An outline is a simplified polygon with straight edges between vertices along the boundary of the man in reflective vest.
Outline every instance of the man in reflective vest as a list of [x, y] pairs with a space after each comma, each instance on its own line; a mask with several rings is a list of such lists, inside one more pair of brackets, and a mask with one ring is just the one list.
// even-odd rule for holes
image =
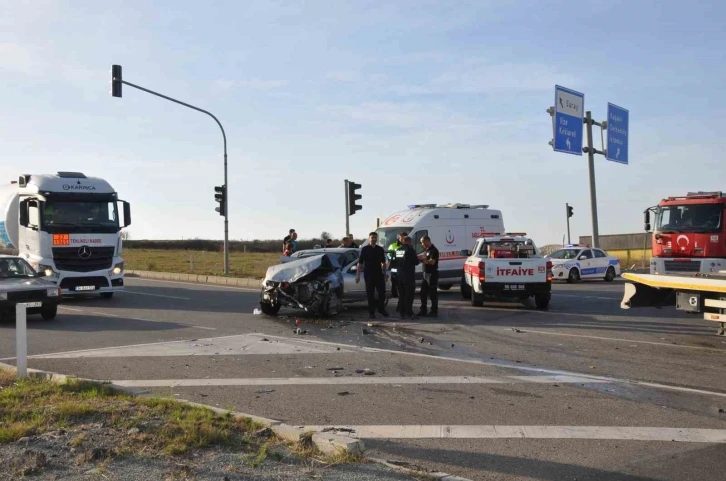
[[403, 239], [409, 234], [406, 232], [400, 232], [398, 235], [396, 240], [389, 246], [388, 250], [389, 268], [391, 272], [391, 295], [394, 299], [398, 297], [398, 285], [397, 280], [398, 276], [397, 272], [398, 266], [397, 267], [398, 262], [396, 258], [396, 251], [403, 243]]

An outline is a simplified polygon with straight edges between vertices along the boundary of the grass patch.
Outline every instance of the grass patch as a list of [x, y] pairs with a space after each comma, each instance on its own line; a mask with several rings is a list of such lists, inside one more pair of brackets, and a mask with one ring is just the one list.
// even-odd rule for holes
[[79, 454], [76, 459], [79, 464], [102, 461], [114, 456], [143, 452], [147, 455], [181, 455], [193, 450], [211, 447], [220, 447], [252, 455], [259, 466], [266, 458], [269, 444], [278, 442], [277, 438], [257, 435], [262, 425], [246, 418], [238, 419], [230, 414], [220, 415], [206, 408], [196, 407], [165, 399], [134, 397], [98, 383], [72, 381], [66, 384], [58, 384], [36, 378], [17, 380], [0, 369], [0, 443], [10, 443], [27, 436], [31, 437], [62, 430], [68, 433], [68, 444], [73, 447], [99, 446]]
[[[203, 275], [222, 275], [224, 271], [223, 266], [223, 252], [218, 252], [183, 250], [125, 249], [122, 255], [125, 262], [125, 268], [131, 270], [140, 270]], [[268, 267], [279, 263], [280, 254], [274, 253], [250, 253], [230, 252], [230, 275], [234, 277], [263, 278]]]

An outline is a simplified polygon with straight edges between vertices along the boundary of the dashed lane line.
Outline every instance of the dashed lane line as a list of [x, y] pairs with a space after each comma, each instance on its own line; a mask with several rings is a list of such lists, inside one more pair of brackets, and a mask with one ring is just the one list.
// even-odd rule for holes
[[304, 426], [305, 430], [332, 432], [362, 439], [501, 439], [506, 438], [529, 439], [579, 439], [602, 440], [622, 440], [699, 443], [726, 443], [726, 430], [722, 429], [675, 428], [659, 427], [586, 426], [548, 426], [514, 425], [389, 425], [343, 426]]
[[[633, 344], [639, 344], [654, 345], [675, 348], [683, 348], [697, 350], [701, 350], [726, 353], [726, 350], [716, 348], [700, 346], [695, 346], [680, 344], [667, 343], [651, 341], [634, 340], [619, 338], [614, 338], [598, 336], [564, 333], [518, 328], [520, 333], [529, 333], [556, 336], [572, 337], [621, 342]], [[577, 326], [566, 326], [570, 328], [577, 328]], [[512, 327], [506, 327], [507, 331]]]
[[[134, 277], [129, 279], [129, 280], [133, 279], [134, 284], [137, 281], [153, 283], [173, 284], [186, 285], [207, 288], [212, 288], [210, 289], [198, 289], [201, 290], [213, 290], [216, 288], [260, 293], [260, 289], [221, 285], [217, 284], [197, 283], [178, 281], [172, 281], [155, 279], [141, 278]], [[262, 281], [260, 281], [260, 288], [262, 287]]]
[[101, 316], [114, 318], [127, 319], [145, 322], [158, 323], [163, 323], [174, 322], [177, 324], [187, 327], [205, 330], [212, 330], [216, 332], [217, 328], [190, 324], [173, 321], [167, 321], [136, 317], [130, 317], [107, 313], [99, 311], [90, 311], [82, 309], [72, 308], [63, 306], [59, 306], [59, 309], [67, 310], [69, 311], [86, 313]]
[[145, 293], [133, 291], [126, 289], [120, 292], [123, 294], [128, 294], [155, 297], [172, 299], [183, 300], [191, 300], [191, 298], [185, 297], [174, 296], [157, 294]]
[[439, 376], [369, 377], [365, 376], [355, 377], [334, 377], [314, 378], [310, 377], [288, 378], [229, 378], [207, 379], [157, 379], [135, 380], [114, 380], [113, 383], [120, 386], [139, 388], [164, 387], [238, 386], [283, 386], [287, 385], [298, 386], [321, 385], [396, 385], [449, 384], [493, 384], [536, 383], [603, 383], [604, 381], [582, 376], [563, 376], [509, 376], [493, 377], [471, 376]]

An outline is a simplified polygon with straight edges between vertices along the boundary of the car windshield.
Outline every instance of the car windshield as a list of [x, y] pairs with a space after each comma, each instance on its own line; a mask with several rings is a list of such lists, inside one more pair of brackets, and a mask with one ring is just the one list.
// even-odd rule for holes
[[36, 277], [37, 275], [33, 269], [27, 262], [22, 259], [16, 258], [0, 258], [0, 279], [7, 278], [23, 278]]
[[721, 226], [723, 204], [688, 204], [686, 205], [675, 205], [663, 206], [658, 209], [656, 215], [655, 232], [672, 232], [713, 233], [719, 233]]
[[328, 256], [332, 263], [334, 267], [341, 268], [343, 256], [347, 253], [345, 252], [339, 252], [341, 253], [334, 252], [312, 251], [305, 251], [294, 257], [301, 258], [305, 258], [319, 255], [324, 254]]
[[556, 259], [576, 259], [579, 251], [580, 253], [580, 249], [561, 249], [556, 251], [549, 255], [549, 258]]

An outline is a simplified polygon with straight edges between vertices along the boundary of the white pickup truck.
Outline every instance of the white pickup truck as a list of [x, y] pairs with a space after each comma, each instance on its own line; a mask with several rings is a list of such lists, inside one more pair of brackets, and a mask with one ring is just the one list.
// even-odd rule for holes
[[464, 271], [461, 287], [462, 297], [471, 299], [472, 306], [481, 307], [486, 298], [510, 301], [524, 301], [533, 296], [538, 309], [547, 309], [551, 298], [552, 275], [552, 262], [540, 256], [538, 251], [532, 240], [523, 235], [506, 235], [482, 237], [477, 240], [472, 251], [462, 251], [462, 255], [468, 256], [464, 266]]

